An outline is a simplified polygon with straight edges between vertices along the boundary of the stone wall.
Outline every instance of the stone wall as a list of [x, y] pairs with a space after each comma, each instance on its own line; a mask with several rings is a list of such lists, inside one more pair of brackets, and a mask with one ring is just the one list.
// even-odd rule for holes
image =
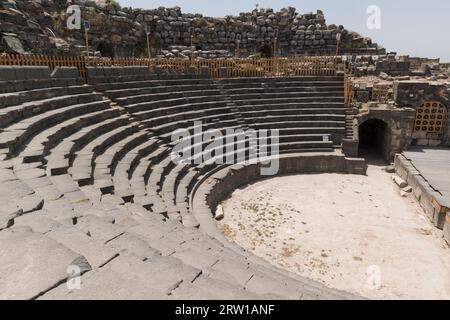
[[[343, 26], [327, 25], [323, 12], [319, 10], [315, 13], [298, 13], [295, 8], [289, 7], [276, 12], [271, 9], [256, 9], [252, 12], [221, 18], [205, 17], [199, 14], [183, 13], [179, 7], [169, 8], [162, 7], [151, 10], [122, 8], [112, 1], [70, 0], [0, 0], [0, 21], [1, 51], [21, 53], [25, 52], [42, 53], [81, 53], [84, 49], [84, 30], [68, 30], [66, 26], [67, 15], [66, 10], [69, 5], [74, 4], [81, 6], [83, 20], [90, 20], [92, 28], [89, 32], [90, 45], [105, 56], [146, 56], [146, 29], [151, 32], [152, 46], [155, 50], [154, 54], [187, 57], [193, 55], [207, 57], [234, 54], [237, 41], [240, 40], [240, 51], [242, 56], [253, 55], [261, 50], [268, 55], [272, 54], [275, 40], [277, 54], [334, 54], [336, 49], [336, 33], [342, 33], [341, 47], [343, 52], [362, 52], [372, 54], [385, 53], [383, 49], [369, 39], [347, 30]], [[190, 48], [191, 42], [197, 50]]]
[[[356, 116], [354, 122], [354, 132], [357, 134], [359, 126], [365, 122], [372, 119], [381, 120], [386, 124], [387, 130], [385, 134], [385, 141], [383, 153], [385, 160], [390, 161], [394, 158], [396, 154], [401, 152], [412, 144], [413, 137], [412, 137], [414, 126], [415, 110], [411, 108], [396, 108], [377, 106], [375, 103], [372, 107], [368, 107], [365, 111]], [[360, 140], [358, 136], [356, 140]]]

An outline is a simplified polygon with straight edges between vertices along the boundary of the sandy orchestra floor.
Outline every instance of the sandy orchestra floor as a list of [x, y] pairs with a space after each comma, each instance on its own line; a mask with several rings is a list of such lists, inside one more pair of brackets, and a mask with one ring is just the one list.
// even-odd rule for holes
[[450, 299], [450, 249], [443, 239], [441, 231], [434, 228], [412, 196], [405, 198], [401, 197], [398, 190], [382, 166], [370, 165], [367, 176], [332, 174], [304, 175], [279, 177], [258, 182], [234, 193], [231, 198], [223, 203], [225, 217], [218, 225], [229, 239], [280, 267], [321, 282], [330, 287], [343, 290], [374, 299]]

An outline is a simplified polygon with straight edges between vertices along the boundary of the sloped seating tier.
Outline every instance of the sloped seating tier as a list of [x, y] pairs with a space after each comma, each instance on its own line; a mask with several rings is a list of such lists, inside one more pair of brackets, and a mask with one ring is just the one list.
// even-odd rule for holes
[[[211, 141], [203, 141], [185, 148], [193, 154], [186, 162], [174, 163], [172, 132], [184, 127], [195, 141], [194, 120], [203, 121], [203, 130], [216, 129], [227, 135], [226, 129], [270, 128], [275, 124], [292, 121], [292, 126], [281, 132], [279, 149], [283, 159], [304, 157], [296, 151], [328, 151], [323, 157], [336, 159], [336, 170], [355, 170], [361, 163], [350, 165], [333, 151], [333, 136], [341, 126], [342, 116], [338, 85], [324, 86], [313, 92], [297, 83], [306, 79], [237, 79], [221, 80], [156, 77], [141, 69], [104, 68], [91, 76], [98, 82], [94, 87], [81, 85], [78, 81], [57, 82], [47, 79], [33, 87], [30, 81], [15, 82], [20, 90], [0, 94], [0, 139], [3, 150], [0, 162], [1, 197], [5, 204], [0, 210], [0, 251], [3, 258], [0, 264], [6, 285], [0, 284], [0, 298], [47, 299], [258, 299], [317, 299], [356, 298], [345, 293], [329, 289], [320, 284], [276, 268], [235, 245], [222, 241], [220, 235], [211, 233], [212, 212], [222, 193], [237, 185], [233, 174], [242, 174], [241, 182], [258, 177], [252, 173], [258, 165], [219, 164], [218, 156], [199, 165], [191, 160], [209, 154], [205, 148]], [[67, 290], [67, 265], [78, 265], [82, 271], [83, 290]], [[245, 143], [222, 156], [232, 155], [236, 162], [248, 159], [249, 144]], [[282, 160], [282, 174], [299, 169], [298, 160]], [[316, 102], [308, 106], [303, 99], [320, 99], [319, 92], [335, 100], [326, 105]], [[328, 171], [328, 160], [316, 160], [315, 165]], [[283, 94], [292, 103], [286, 108], [281, 101]], [[20, 277], [27, 272], [26, 282]], [[312, 109], [323, 110], [316, 113]]]
[[94, 139], [101, 136], [106, 133], [126, 125], [130, 123], [130, 119], [125, 115], [120, 115], [122, 116], [115, 117], [99, 122], [94, 123], [67, 137], [59, 144], [52, 149], [50, 154], [47, 158], [47, 170], [49, 175], [57, 175], [66, 173], [69, 167], [76, 157], [75, 153], [80, 150]]
[[108, 67], [103, 67], [87, 67], [87, 76], [89, 80], [89, 83], [96, 84], [101, 84], [115, 82], [143, 81], [147, 80], [170, 79], [174, 80], [179, 79], [190, 79], [205, 78], [201, 75], [192, 75], [186, 74], [186, 75], [163, 73], [154, 73], [146, 66], [115, 67], [116, 66]]
[[91, 125], [112, 118], [120, 116], [120, 110], [116, 108], [110, 108], [108, 101], [104, 101], [105, 105], [105, 109], [95, 112], [93, 108], [89, 110], [90, 112], [85, 115], [78, 114], [76, 118], [73, 118], [60, 123], [45, 130], [33, 137], [23, 150], [19, 155], [22, 159], [24, 163], [30, 162], [43, 161], [43, 158], [49, 154], [49, 150], [53, 148], [65, 138]]
[[[44, 90], [32, 90], [16, 96], [17, 99], [11, 99], [5, 102], [8, 106], [0, 109], [0, 127], [4, 130], [0, 135], [0, 147], [8, 149], [11, 154], [19, 150], [22, 144], [37, 133], [49, 127], [74, 117], [94, 111], [98, 111], [107, 107], [109, 103], [103, 100], [103, 95], [93, 92], [93, 88], [89, 86], [71, 86], [69, 87], [52, 87], [46, 94]], [[14, 102], [20, 103], [15, 105]]]

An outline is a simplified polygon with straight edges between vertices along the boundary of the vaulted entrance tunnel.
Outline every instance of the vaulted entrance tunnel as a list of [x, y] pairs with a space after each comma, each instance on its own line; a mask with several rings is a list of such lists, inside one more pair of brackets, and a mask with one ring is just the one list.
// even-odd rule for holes
[[359, 127], [359, 156], [363, 157], [376, 158], [382, 158], [387, 161], [391, 160], [390, 159], [390, 148], [391, 138], [388, 126], [384, 121], [377, 119], [371, 119], [362, 123]]

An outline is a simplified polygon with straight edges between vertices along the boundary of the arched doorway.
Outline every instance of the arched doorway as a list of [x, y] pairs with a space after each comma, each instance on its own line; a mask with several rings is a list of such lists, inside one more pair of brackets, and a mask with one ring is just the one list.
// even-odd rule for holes
[[390, 161], [390, 151], [391, 137], [388, 126], [384, 121], [377, 119], [371, 119], [362, 123], [359, 127], [359, 156], [364, 157], [382, 157], [385, 161]]
[[96, 51], [99, 51], [102, 57], [114, 58], [114, 50], [113, 46], [109, 43], [103, 42], [103, 41], [98, 44]]

